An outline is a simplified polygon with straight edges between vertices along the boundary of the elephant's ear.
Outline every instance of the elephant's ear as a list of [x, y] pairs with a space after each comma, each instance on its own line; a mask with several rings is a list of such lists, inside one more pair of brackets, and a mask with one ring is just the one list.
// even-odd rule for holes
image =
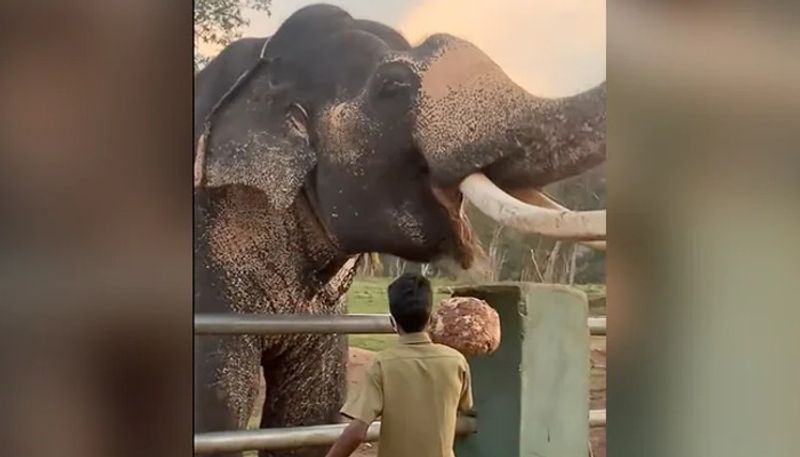
[[307, 112], [301, 105], [289, 101], [287, 86], [277, 86], [273, 83], [269, 64], [265, 63], [247, 73], [224, 95], [208, 117], [203, 133], [197, 142], [197, 152], [195, 156], [195, 187], [218, 187], [232, 185], [242, 185], [254, 187], [264, 192], [273, 208], [283, 210], [290, 206], [301, 189], [307, 175], [316, 165], [316, 155], [309, 145]]

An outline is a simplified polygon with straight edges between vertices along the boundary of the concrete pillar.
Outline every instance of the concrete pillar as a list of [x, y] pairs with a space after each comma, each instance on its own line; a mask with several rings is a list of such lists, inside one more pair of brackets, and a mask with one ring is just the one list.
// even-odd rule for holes
[[499, 313], [502, 330], [502, 341], [498, 350], [491, 355], [474, 357], [469, 360], [473, 379], [473, 391], [478, 421], [478, 433], [456, 440], [456, 456], [464, 457], [586, 457], [588, 453], [589, 424], [590, 338], [587, 322], [588, 306], [585, 294], [568, 286], [524, 283], [505, 283], [494, 285], [460, 287], [455, 289], [453, 296], [472, 296], [486, 300]]

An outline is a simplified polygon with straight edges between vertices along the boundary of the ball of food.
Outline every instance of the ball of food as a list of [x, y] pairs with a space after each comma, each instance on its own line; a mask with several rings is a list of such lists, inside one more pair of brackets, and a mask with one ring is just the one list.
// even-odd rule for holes
[[429, 333], [433, 341], [451, 347], [468, 356], [489, 354], [495, 351], [499, 346], [501, 338], [500, 320], [497, 312], [484, 301], [476, 298], [468, 297], [454, 297], [443, 300], [433, 315]]

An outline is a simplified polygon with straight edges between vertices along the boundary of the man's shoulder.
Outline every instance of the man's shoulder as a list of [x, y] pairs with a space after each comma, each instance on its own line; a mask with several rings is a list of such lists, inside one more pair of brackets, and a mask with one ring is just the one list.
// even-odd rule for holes
[[466, 359], [464, 355], [460, 352], [448, 346], [441, 344], [437, 343], [433, 343], [432, 346], [436, 353], [442, 356], [455, 358], [466, 363]]
[[395, 347], [391, 347], [383, 349], [374, 353], [373, 361], [377, 364], [391, 360], [397, 357], [400, 349], [396, 346]]
[[423, 346], [419, 346], [410, 352], [408, 347], [401, 346], [397, 346], [385, 349], [375, 353], [374, 361], [378, 363], [391, 361], [395, 359], [399, 359], [425, 357], [442, 357], [454, 359], [466, 363], [466, 358], [458, 351], [448, 346], [436, 343], [432, 343]]

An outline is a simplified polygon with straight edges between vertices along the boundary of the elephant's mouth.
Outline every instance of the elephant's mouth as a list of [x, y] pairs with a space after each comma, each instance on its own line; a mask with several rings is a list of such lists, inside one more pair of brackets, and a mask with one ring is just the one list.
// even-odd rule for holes
[[466, 199], [492, 219], [505, 226], [510, 226], [522, 231], [534, 233], [554, 238], [575, 241], [594, 249], [605, 250], [606, 226], [606, 214], [605, 210], [589, 211], [573, 211], [561, 205], [537, 187], [511, 189], [503, 190], [482, 173], [473, 173], [464, 178], [457, 187], [443, 188], [433, 188], [433, 193], [437, 200], [448, 213], [456, 238], [456, 257], [463, 267], [467, 269], [471, 265], [476, 247], [475, 238], [464, 210]]
[[476, 248], [478, 248], [471, 226], [464, 210], [464, 206], [465, 202], [462, 193], [456, 188], [448, 188], [432, 187], [433, 193], [436, 199], [439, 203], [447, 212], [451, 226], [455, 235], [455, 242], [449, 249], [462, 268], [467, 269], [472, 265], [475, 255]]

